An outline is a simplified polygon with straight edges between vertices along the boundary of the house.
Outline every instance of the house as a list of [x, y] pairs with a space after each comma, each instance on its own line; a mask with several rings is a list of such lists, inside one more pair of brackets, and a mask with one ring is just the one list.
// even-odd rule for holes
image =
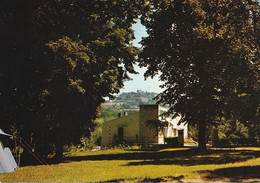
[[[188, 125], [183, 123], [179, 125], [177, 124], [181, 118], [180, 115], [173, 119], [172, 120], [172, 116], [164, 117], [160, 115], [164, 113], [168, 110], [167, 109], [158, 105], [140, 105], [140, 109], [139, 112], [127, 115], [126, 111], [122, 117], [120, 114], [118, 118], [104, 123], [103, 128], [101, 143], [101, 147], [108, 147], [117, 144], [123, 143], [123, 142], [131, 144], [131, 143], [146, 144], [164, 144], [164, 137], [174, 137], [181, 136], [187, 139], [188, 135]], [[169, 122], [167, 127], [164, 127], [163, 131], [153, 128], [147, 125], [148, 120], [159, 120], [163, 121], [165, 120]]]

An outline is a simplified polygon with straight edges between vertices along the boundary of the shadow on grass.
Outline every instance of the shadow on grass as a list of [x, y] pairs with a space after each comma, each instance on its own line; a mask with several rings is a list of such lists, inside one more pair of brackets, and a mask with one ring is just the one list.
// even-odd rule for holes
[[131, 162], [124, 166], [154, 165], [171, 165], [173, 164], [185, 166], [199, 165], [212, 164], [222, 164], [240, 162], [246, 161], [250, 159], [260, 157], [260, 151], [238, 150], [208, 150], [203, 152], [199, 152], [196, 148], [181, 150], [163, 151], [137, 152], [114, 154], [95, 155], [75, 157], [64, 157], [65, 162], [91, 160], [91, 161], [108, 160], [142, 160], [138, 162]]
[[222, 180], [234, 182], [239, 182], [244, 180], [253, 181], [260, 181], [260, 166], [243, 166], [239, 167], [235, 167], [218, 169], [213, 171], [199, 171], [203, 176], [204, 174], [204, 179], [207, 180], [214, 181], [218, 180]]
[[134, 152], [130, 152], [115, 154], [108, 154], [94, 155], [84, 156], [66, 157], [63, 159], [66, 161], [76, 161], [91, 160], [93, 161], [98, 160], [96, 161], [103, 160], [141, 160], [156, 159], [174, 158], [184, 156], [191, 156], [198, 153], [197, 149], [188, 149], [188, 150], [168, 151], [164, 151], [162, 152], [158, 151], [154, 151]]
[[128, 166], [149, 165], [171, 165], [176, 164], [174, 165], [191, 166], [197, 165], [216, 164], [225, 164], [230, 163], [241, 162], [246, 161], [250, 159], [260, 157], [260, 151], [246, 151], [226, 150], [209, 150], [203, 153], [190, 153], [189, 155], [177, 156], [176, 157], [171, 159], [166, 157], [159, 159], [147, 160], [139, 162], [131, 162], [126, 165]]
[[[175, 181], [180, 182], [182, 182], [182, 180], [184, 177], [182, 174], [181, 176], [175, 177], [171, 176], [156, 178], [152, 179], [154, 178], [147, 178], [140, 180], [137, 181], [139, 182], [174, 182], [172, 181], [177, 182]], [[118, 182], [131, 181], [136, 182], [136, 179], [116, 179], [107, 181], [105, 182]]]

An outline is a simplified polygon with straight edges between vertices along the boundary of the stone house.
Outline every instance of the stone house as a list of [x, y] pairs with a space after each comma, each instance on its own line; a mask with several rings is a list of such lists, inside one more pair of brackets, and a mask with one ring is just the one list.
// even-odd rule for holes
[[[113, 120], [105, 122], [103, 126], [103, 130], [102, 134], [101, 145], [102, 148], [111, 146], [115, 144], [125, 143], [132, 144], [164, 144], [164, 137], [176, 137], [181, 134], [184, 138], [188, 137], [188, 124], [183, 124], [177, 125], [181, 117], [179, 116], [173, 119], [169, 116], [170, 117], [165, 117], [159, 116], [167, 111], [167, 109], [158, 105], [140, 105], [140, 110], [135, 113], [127, 115], [125, 111], [123, 116]], [[168, 127], [164, 127], [163, 131], [157, 130], [147, 125], [147, 120], [167, 120], [169, 123]]]

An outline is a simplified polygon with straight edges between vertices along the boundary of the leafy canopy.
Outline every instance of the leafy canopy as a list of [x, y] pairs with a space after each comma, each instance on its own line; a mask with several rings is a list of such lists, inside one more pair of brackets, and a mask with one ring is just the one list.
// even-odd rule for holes
[[199, 146], [205, 149], [205, 132], [207, 124], [214, 123], [216, 116], [230, 116], [230, 113], [235, 113], [235, 107], [242, 94], [251, 95], [257, 90], [253, 87], [260, 77], [255, 74], [260, 63], [254, 60], [256, 51], [259, 45], [255, 44], [253, 27], [251, 13], [249, 9], [248, 1], [240, 0], [231, 0], [227, 1], [223, 0], [214, 1], [208, 0], [204, 1], [194, 0], [166, 0], [162, 1], [152, 0], [149, 3], [151, 11], [143, 15], [142, 21], [147, 29], [148, 36], [142, 40], [143, 49], [140, 56], [141, 66], [148, 66], [146, 77], [153, 76], [160, 73], [160, 79], [166, 83], [162, 85], [165, 89], [158, 97], [160, 103], [170, 105], [170, 113], [176, 112], [182, 114], [183, 120], [192, 123], [198, 123], [200, 131], [199, 136]]
[[141, 7], [146, 6], [144, 1], [116, 0], [109, 1], [103, 0], [70, 0], [66, 1], [52, 0], [48, 1], [42, 0], [27, 0], [21, 1], [11, 0], [1, 2], [0, 13], [0, 33], [2, 38], [0, 42], [0, 95], [2, 103], [1, 108], [1, 124], [3, 129], [16, 131], [40, 152], [46, 154], [53, 151], [53, 146], [56, 150], [56, 154], [61, 154], [63, 144], [76, 143], [82, 135], [88, 136], [93, 125], [93, 121], [97, 116], [100, 104], [104, 101], [103, 97], [111, 97], [123, 87], [123, 82], [129, 79], [128, 73], [135, 73], [133, 68], [138, 50], [132, 44], [134, 33], [131, 28], [141, 11]]

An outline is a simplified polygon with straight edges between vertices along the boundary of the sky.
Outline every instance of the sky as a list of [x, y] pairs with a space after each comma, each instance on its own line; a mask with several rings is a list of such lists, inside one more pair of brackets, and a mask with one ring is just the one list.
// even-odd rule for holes
[[[124, 82], [125, 86], [120, 91], [120, 93], [126, 92], [130, 92], [140, 90], [150, 92], [154, 92], [159, 93], [163, 91], [163, 90], [158, 86], [162, 84], [158, 77], [150, 78], [150, 77], [145, 80], [144, 76], [143, 76], [145, 72], [148, 69], [144, 68], [140, 68], [140, 67], [136, 65], [134, 66], [135, 70], [140, 74], [129, 74], [132, 79], [132, 80]], [[138, 47], [140, 47], [142, 46], [138, 43], [141, 41], [142, 37], [146, 37], [147, 35], [144, 25], [143, 27], [140, 22], [139, 20], [137, 23], [133, 25], [133, 28], [135, 32], [135, 36], [136, 38], [133, 42], [134, 45]]]

